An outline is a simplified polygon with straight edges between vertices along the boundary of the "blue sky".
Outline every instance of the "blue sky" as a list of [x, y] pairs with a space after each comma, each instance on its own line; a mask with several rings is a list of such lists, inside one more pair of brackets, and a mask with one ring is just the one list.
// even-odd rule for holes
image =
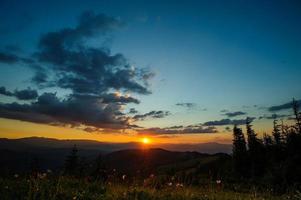
[[[125, 105], [125, 110], [135, 108], [141, 114], [156, 110], [171, 112], [166, 117], [154, 118], [137, 122], [140, 126], [149, 128], [154, 127], [164, 127], [176, 125], [188, 125], [226, 118], [220, 111], [226, 109], [230, 112], [241, 111], [246, 112], [249, 117], [258, 117], [270, 114], [268, 107], [289, 102], [294, 97], [300, 100], [301, 48], [301, 6], [299, 1], [281, 1], [63, 1], [1, 1], [0, 11], [0, 44], [1, 50], [27, 57], [36, 51], [38, 42], [43, 34], [65, 28], [72, 28], [76, 26], [78, 17], [83, 12], [89, 10], [111, 16], [123, 22], [122, 26], [105, 37], [95, 37], [88, 41], [92, 47], [108, 47], [112, 54], [121, 53], [127, 58], [131, 65], [140, 68], [147, 68], [156, 74], [147, 85], [153, 94], [130, 94], [140, 100], [140, 104], [131, 104]], [[30, 88], [37, 89], [37, 87], [29, 81], [34, 73], [21, 63], [15, 64], [0, 63], [0, 86], [4, 86], [9, 90]], [[57, 91], [58, 96], [64, 96], [63, 88], [39, 89], [39, 94], [46, 91]], [[175, 105], [179, 103], [192, 103], [196, 105], [191, 109]], [[1, 96], [2, 102], [11, 102], [11, 97]]]

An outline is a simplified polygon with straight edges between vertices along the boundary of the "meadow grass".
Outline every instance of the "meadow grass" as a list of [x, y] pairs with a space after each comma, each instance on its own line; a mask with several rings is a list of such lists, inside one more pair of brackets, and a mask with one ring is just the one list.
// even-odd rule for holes
[[301, 194], [275, 196], [271, 194], [258, 193], [254, 192], [242, 193], [223, 189], [185, 186], [181, 187], [171, 186], [165, 186], [158, 189], [151, 187], [146, 187], [139, 185], [134, 185], [118, 183], [110, 183], [106, 184], [96, 181], [90, 181], [83, 179], [78, 179], [60, 176], [62, 177], [42, 178], [22, 178], [0, 179], [0, 200], [17, 200], [21, 199], [28, 200], [90, 200], [158, 200], [246, 200], [269, 200], [292, 199], [301, 199]]

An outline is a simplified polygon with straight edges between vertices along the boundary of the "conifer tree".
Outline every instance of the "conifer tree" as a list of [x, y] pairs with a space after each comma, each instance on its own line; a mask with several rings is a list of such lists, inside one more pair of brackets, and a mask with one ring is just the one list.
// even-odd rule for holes
[[233, 129], [233, 138], [234, 136], [233, 143], [233, 159], [234, 169], [237, 174], [241, 177], [245, 177], [247, 172], [247, 154], [246, 143], [244, 135], [242, 131], [243, 130], [239, 128], [235, 125]]
[[263, 140], [264, 144], [267, 148], [272, 146], [273, 144], [273, 140], [271, 136], [265, 133], [263, 136]]
[[282, 145], [282, 141], [283, 141], [279, 125], [276, 123], [279, 122], [275, 119], [273, 122], [273, 132], [272, 132], [274, 139], [274, 141], [277, 146], [281, 146]]
[[299, 105], [298, 103], [294, 98], [292, 104], [295, 117], [296, 123], [296, 128], [298, 133], [301, 134], [301, 113], [299, 111]]
[[265, 167], [265, 150], [261, 140], [257, 138], [257, 134], [255, 132], [252, 128], [251, 122], [250, 118], [247, 118], [246, 121], [246, 127], [248, 139], [248, 149], [250, 165], [250, 172], [252, 177], [259, 176], [260, 176], [264, 173]]

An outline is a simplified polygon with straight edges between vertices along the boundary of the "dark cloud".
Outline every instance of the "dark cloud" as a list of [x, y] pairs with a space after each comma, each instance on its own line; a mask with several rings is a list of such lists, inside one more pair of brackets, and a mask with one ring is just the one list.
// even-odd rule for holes
[[206, 127], [201, 126], [203, 125], [198, 125], [194, 126], [185, 126], [187, 127], [182, 126], [176, 127], [158, 128], [153, 128], [143, 129], [138, 131], [139, 134], [152, 135], [159, 135], [178, 134], [197, 134], [212, 133], [216, 133], [218, 132], [216, 128], [212, 126]]
[[[283, 104], [269, 107], [268, 109], [270, 112], [274, 112], [283, 110], [292, 109], [292, 102], [288, 102], [288, 103]], [[297, 100], [297, 103], [300, 104], [301, 104], [301, 100]]]
[[13, 103], [0, 104], [0, 117], [40, 123], [59, 125], [69, 125], [76, 126], [83, 125], [103, 129], [119, 129], [126, 128], [128, 124], [128, 118], [121, 115], [119, 116], [120, 106], [116, 104], [103, 104], [98, 97], [88, 96], [69, 96], [68, 98], [62, 99], [58, 98], [55, 93], [44, 93], [35, 101], [29, 104], [20, 104], [15, 102]]
[[8, 96], [12, 96], [15, 97], [20, 100], [33, 100], [37, 98], [38, 97], [38, 93], [37, 91], [30, 88], [29, 88], [22, 90], [16, 90], [13, 92], [6, 90], [6, 88], [4, 87], [0, 87], [0, 94]]
[[185, 107], [191, 109], [197, 107], [197, 104], [193, 103], [178, 103], [174, 105], [179, 106]]
[[271, 115], [264, 115], [259, 117], [258, 119], [279, 119], [284, 118], [291, 117], [291, 115], [281, 114], [273, 114]]
[[148, 118], [163, 118], [171, 114], [170, 113], [169, 111], [165, 111], [159, 110], [161, 111], [151, 111], [147, 113], [139, 115], [135, 115], [133, 118], [133, 119], [138, 121], [139, 120], [144, 120]]
[[[68, 95], [59, 98], [56, 93], [45, 93], [38, 97], [37, 91], [31, 89], [23, 90], [8, 91], [3, 87], [0, 88], [0, 94], [8, 96], [13, 96], [21, 100], [35, 100], [27, 104], [21, 104], [16, 102], [0, 104], [0, 117], [40, 123], [81, 128], [87, 131], [100, 131], [112, 129], [114, 132], [128, 128], [140, 128], [130, 122], [131, 117], [127, 116], [123, 113], [124, 105], [131, 103], [139, 104], [139, 100], [129, 95], [122, 95], [125, 93], [129, 94], [136, 93], [145, 95], [151, 93], [149, 89], [149, 81], [155, 74], [148, 69], [134, 68], [125, 56], [121, 54], [112, 54], [108, 48], [102, 47], [92, 47], [88, 45], [90, 39], [97, 37], [101, 40], [106, 40], [111, 32], [125, 25], [118, 19], [101, 14], [95, 14], [92, 12], [85, 12], [79, 17], [77, 25], [72, 28], [66, 28], [53, 32], [49, 32], [41, 36], [35, 53], [30, 57], [26, 58], [8, 53], [0, 53], [0, 62], [4, 62], [10, 64], [17, 62], [22, 62], [35, 73], [31, 80], [36, 87], [43, 88], [65, 89], [69, 91]], [[144, 115], [136, 116], [135, 120], [142, 120], [146, 118], [160, 118], [168, 115], [170, 112], [162, 111], [153, 111]]]
[[130, 108], [129, 113], [130, 114], [135, 114], [139, 112], [134, 108]]
[[[47, 64], [47, 67], [40, 67], [36, 68], [36, 74], [33, 78], [33, 82], [39, 85], [47, 86], [46, 81], [51, 81], [51, 85], [67, 89], [71, 89], [74, 93], [97, 94], [105, 93], [111, 89], [128, 91], [143, 94], [149, 94], [150, 92], [147, 87], [147, 81], [149, 77], [153, 76], [153, 73], [143, 69], [139, 69], [132, 67], [126, 58], [121, 54], [111, 54], [110, 50], [106, 48], [93, 48], [86, 45], [85, 41], [94, 36], [102, 36], [123, 25], [119, 20], [101, 14], [97, 15], [91, 12], [85, 12], [80, 18], [78, 24], [75, 28], [66, 28], [56, 32], [51, 32], [42, 36], [39, 43], [39, 50], [35, 53], [35, 57], [42, 63]], [[47, 74], [53, 74], [52, 81], [48, 75]]]
[[[235, 120], [229, 119], [220, 119], [222, 120], [209, 121], [202, 124], [205, 126], [218, 126], [235, 125], [241, 125], [246, 124], [246, 119], [233, 119]], [[254, 117], [250, 117], [252, 118], [249, 118], [251, 122], [256, 118]]]
[[185, 127], [182, 125], [178, 126], [174, 126], [168, 127], [165, 129], [180, 129]]
[[17, 90], [14, 92], [14, 96], [19, 99], [22, 100], [32, 100], [37, 98], [38, 96], [38, 95], [37, 91], [30, 88], [23, 90]]
[[0, 52], [0, 62], [8, 64], [12, 64], [18, 62], [20, 59], [18, 56], [10, 53]]
[[139, 104], [140, 102], [139, 100], [130, 96], [123, 96], [117, 93], [110, 93], [108, 94], [107, 94], [100, 96], [103, 100], [102, 102], [105, 103], [118, 103], [125, 104], [132, 103]]
[[13, 96], [13, 93], [7, 90], [6, 89], [6, 88], [2, 86], [1, 88], [0, 86], [0, 94], [7, 96]]
[[246, 112], [238, 111], [235, 112], [228, 112], [223, 115], [225, 115], [229, 117], [234, 117], [248, 114]]

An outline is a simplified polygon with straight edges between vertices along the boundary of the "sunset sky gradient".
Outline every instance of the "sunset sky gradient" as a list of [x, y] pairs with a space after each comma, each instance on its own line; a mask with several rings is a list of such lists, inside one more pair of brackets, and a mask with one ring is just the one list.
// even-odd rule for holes
[[260, 134], [271, 131], [273, 118], [281, 119], [290, 124], [291, 111], [289, 102], [294, 98], [301, 102], [300, 76], [301, 72], [301, 1], [204, 1], [48, 1], [27, 1], [5, 0], [0, 2], [0, 137], [17, 138], [34, 136], [64, 139], [88, 139], [109, 142], [122, 142], [139, 141], [146, 136], [154, 143], [197, 143], [208, 142], [231, 143], [232, 139], [231, 130], [234, 124], [243, 125], [247, 116], [252, 119], [255, 130]]

